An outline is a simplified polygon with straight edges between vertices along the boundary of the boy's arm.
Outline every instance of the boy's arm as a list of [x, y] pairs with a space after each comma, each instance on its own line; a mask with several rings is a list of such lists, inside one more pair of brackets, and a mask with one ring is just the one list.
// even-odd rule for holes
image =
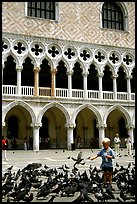
[[99, 156], [97, 155], [93, 157], [88, 157], [87, 159], [93, 160], [97, 158]]

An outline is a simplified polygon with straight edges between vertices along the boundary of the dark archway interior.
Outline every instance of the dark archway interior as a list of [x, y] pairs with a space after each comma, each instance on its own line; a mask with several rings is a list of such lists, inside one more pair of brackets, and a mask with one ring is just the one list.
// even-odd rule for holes
[[16, 62], [15, 64], [14, 59], [11, 55], [7, 57], [7, 61], [5, 61], [5, 67], [3, 71], [3, 85], [17, 85], [17, 77], [16, 66]]
[[51, 87], [51, 72], [50, 74], [51, 67], [50, 67], [48, 62], [45, 58], [42, 62], [42, 64], [40, 66], [41, 69], [39, 73], [39, 86], [42, 87]]
[[18, 118], [15, 116], [10, 116], [8, 119], [8, 124], [7, 122], [8, 126], [8, 131], [6, 132], [8, 132], [7, 136], [9, 139], [13, 139], [13, 137], [18, 138]]
[[95, 70], [95, 66], [92, 64], [91, 63], [89, 70], [88, 69], [89, 73], [87, 77], [87, 89], [90, 90], [98, 90], [99, 89], [98, 82], [98, 78], [97, 73], [98, 75], [96, 68]]
[[21, 85], [24, 86], [34, 86], [34, 74], [33, 70], [34, 66], [32, 63], [30, 58], [28, 56], [25, 60], [25, 62], [23, 64], [23, 69], [21, 75]]
[[48, 138], [49, 137], [48, 130], [48, 121], [47, 117], [44, 117], [43, 115], [42, 120], [42, 127], [40, 127], [39, 134], [41, 138]]
[[102, 81], [103, 91], [113, 91], [113, 79], [111, 78], [112, 74], [112, 73], [109, 68], [110, 67], [106, 66], [103, 72], [104, 72], [104, 77], [103, 75]]
[[62, 61], [60, 61], [58, 66], [57, 66], [56, 81], [56, 87], [59, 88], [66, 88], [67, 90], [68, 86], [68, 77], [66, 73], [67, 71], [66, 67], [64, 66], [64, 62]]
[[73, 72], [74, 70], [72, 77], [72, 88], [75, 89], [83, 89], [83, 82], [82, 69], [80, 68], [80, 64], [77, 62], [76, 62], [73, 68]]
[[118, 73], [117, 84], [117, 91], [120, 92], [127, 92], [127, 82], [125, 76], [126, 78], [126, 73], [124, 72], [122, 67], [120, 67], [118, 72], [117, 75]]
[[125, 122], [124, 118], [120, 118], [119, 123], [119, 137], [123, 138], [127, 137], [127, 130], [125, 126]]

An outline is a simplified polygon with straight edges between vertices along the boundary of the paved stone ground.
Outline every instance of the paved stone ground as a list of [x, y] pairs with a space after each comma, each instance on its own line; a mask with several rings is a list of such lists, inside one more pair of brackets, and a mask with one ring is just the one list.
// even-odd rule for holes
[[[12, 172], [17, 172], [18, 169], [22, 169], [29, 163], [37, 162], [42, 164], [43, 167], [45, 164], [50, 167], [48, 168], [60, 167], [64, 164], [65, 164], [70, 168], [69, 171], [71, 171], [73, 167], [74, 161], [71, 159], [66, 158], [68, 157], [72, 157], [76, 158], [80, 150], [78, 149], [71, 151], [60, 149], [52, 149], [48, 150], [39, 150], [38, 152], [31, 150], [15, 150], [17, 151], [9, 150], [7, 152], [7, 161], [2, 160], [2, 176], [6, 171], [6, 169], [12, 165], [13, 165]], [[98, 149], [81, 149], [82, 153], [85, 163], [85, 165], [78, 165], [76, 166], [79, 170], [81, 173], [85, 171], [85, 169], [88, 174], [89, 166], [92, 165], [92, 167], [96, 167], [95, 166], [99, 168], [101, 163], [101, 158], [97, 158], [97, 159], [92, 161], [87, 159], [87, 157], [96, 155], [98, 151]], [[122, 148], [120, 153], [122, 157], [116, 157], [114, 161], [114, 167], [115, 169], [116, 162], [121, 165], [125, 167], [127, 167], [129, 163], [130, 162], [135, 163], [135, 158], [132, 157], [134, 156], [125, 156], [126, 152], [126, 148]], [[71, 202], [76, 198], [78, 197], [79, 193], [80, 192], [76, 192], [73, 197], [61, 197], [59, 196], [55, 198], [53, 202]], [[48, 196], [44, 199], [36, 199], [35, 196], [37, 192], [37, 190], [32, 188], [31, 192], [33, 192], [34, 196], [34, 198], [32, 202], [46, 202], [50, 199], [51, 195]], [[112, 184], [115, 189], [115, 195], [119, 193], [117, 188], [116, 187], [115, 183]], [[1, 202], [6, 202], [7, 198], [3, 198]], [[132, 150], [132, 154], [134, 155], [136, 150]], [[115, 201], [111, 200], [111, 202], [116, 202], [116, 199]], [[95, 198], [94, 196], [95, 201], [97, 201]]]

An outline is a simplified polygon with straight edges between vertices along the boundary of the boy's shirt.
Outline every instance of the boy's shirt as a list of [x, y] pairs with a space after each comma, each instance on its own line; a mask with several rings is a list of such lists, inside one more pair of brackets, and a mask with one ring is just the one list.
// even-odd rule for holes
[[103, 148], [103, 149], [100, 150], [97, 154], [97, 155], [102, 157], [102, 162], [101, 167], [113, 167], [113, 160], [110, 158], [106, 158], [106, 154], [110, 155], [110, 157], [111, 155], [114, 160], [115, 156], [115, 155], [113, 150], [109, 147], [109, 149], [107, 149], [107, 150]]

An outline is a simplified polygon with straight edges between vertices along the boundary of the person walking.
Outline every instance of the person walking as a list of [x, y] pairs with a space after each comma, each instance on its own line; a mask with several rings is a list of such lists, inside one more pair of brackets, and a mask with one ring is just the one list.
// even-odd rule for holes
[[24, 150], [27, 150], [27, 137], [25, 137], [24, 140]]
[[126, 145], [127, 149], [127, 155], [131, 156], [131, 139], [129, 134], [128, 136], [125, 140]]
[[120, 141], [119, 134], [117, 132], [114, 138], [114, 145], [115, 151], [115, 155], [118, 156], [120, 155], [120, 150], [119, 150], [121, 139]]
[[81, 137], [79, 136], [78, 135], [77, 142], [78, 149], [81, 149]]
[[6, 148], [7, 150], [7, 144], [5, 138], [4, 140], [4, 136], [2, 136], [2, 148], [4, 157], [3, 155], [4, 159], [4, 161], [7, 161], [7, 153]]
[[107, 184], [107, 180], [109, 185], [110, 184], [111, 186], [112, 182], [112, 178], [113, 166], [113, 160], [111, 159], [115, 159], [115, 154], [111, 147], [110, 146], [110, 139], [106, 137], [102, 140], [103, 147], [97, 154], [96, 156], [92, 157], [88, 157], [87, 159], [93, 160], [99, 157], [102, 157], [101, 170], [102, 168], [103, 176], [102, 174], [103, 178], [104, 184]]

